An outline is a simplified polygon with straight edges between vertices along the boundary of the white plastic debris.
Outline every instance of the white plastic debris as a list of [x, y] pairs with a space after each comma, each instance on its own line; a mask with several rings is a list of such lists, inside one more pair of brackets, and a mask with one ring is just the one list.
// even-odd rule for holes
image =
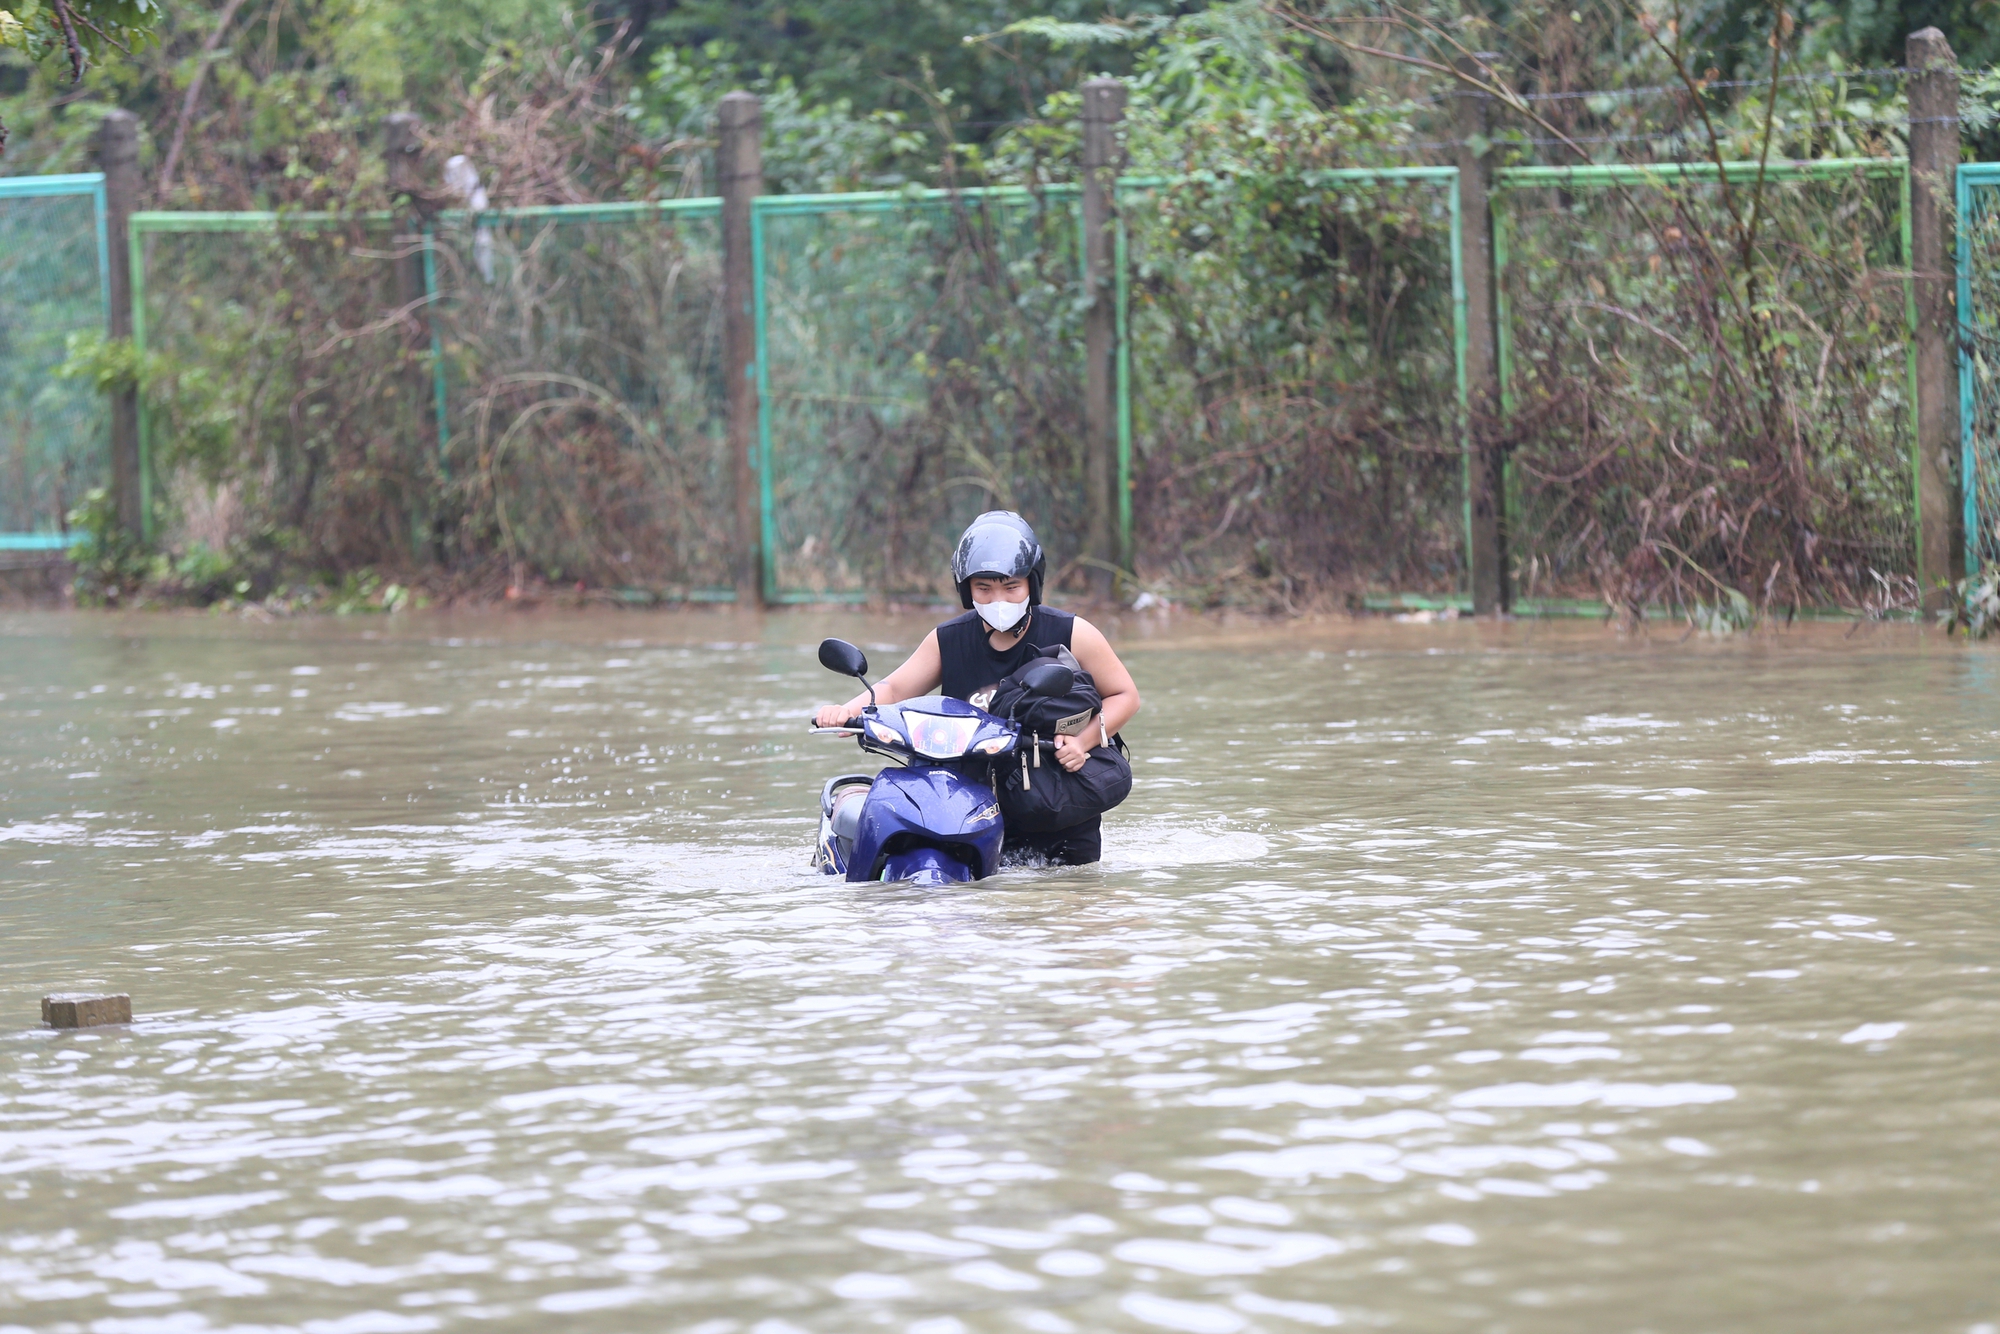
[[[451, 156], [444, 164], [444, 179], [447, 190], [458, 197], [467, 209], [476, 214], [485, 213], [490, 207], [489, 196], [481, 183], [479, 172], [466, 155]], [[484, 281], [489, 284], [494, 281], [494, 259], [493, 234], [491, 226], [475, 227], [473, 245], [474, 263]]]

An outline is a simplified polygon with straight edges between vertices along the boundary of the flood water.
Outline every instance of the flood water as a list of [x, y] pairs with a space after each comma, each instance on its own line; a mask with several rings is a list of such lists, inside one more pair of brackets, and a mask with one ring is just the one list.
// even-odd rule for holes
[[[1947, 1331], [1992, 1334], [2000, 1323], [2000, 654], [1899, 630], [1806, 629], [1721, 642], [1575, 626], [1341, 625], [1226, 632], [1127, 625], [1116, 633], [1148, 702], [1134, 727], [1136, 793], [1107, 823], [1106, 863], [926, 892], [821, 879], [806, 864], [820, 782], [866, 765], [849, 743], [804, 734], [805, 710], [844, 693], [813, 659], [819, 635], [846, 632], [887, 668], [923, 623], [809, 615], [690, 615], [426, 617], [252, 625], [208, 617], [11, 616], [0, 632], [0, 1331], [187, 1334], [197, 1331], [1068, 1331]], [[63, 1034], [37, 1026], [41, 993], [128, 990], [134, 1026]]]

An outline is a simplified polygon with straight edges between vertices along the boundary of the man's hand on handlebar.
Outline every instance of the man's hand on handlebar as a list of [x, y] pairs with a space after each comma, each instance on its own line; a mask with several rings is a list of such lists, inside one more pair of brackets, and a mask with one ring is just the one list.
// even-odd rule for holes
[[813, 716], [813, 726], [823, 728], [834, 728], [850, 726], [862, 711], [862, 706], [849, 704], [821, 706]]

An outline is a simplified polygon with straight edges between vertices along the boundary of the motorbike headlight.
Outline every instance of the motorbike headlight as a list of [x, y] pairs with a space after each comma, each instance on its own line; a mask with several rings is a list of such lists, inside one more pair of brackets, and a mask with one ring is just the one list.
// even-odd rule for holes
[[978, 753], [986, 755], [997, 755], [1009, 749], [1014, 743], [1014, 738], [1007, 736], [993, 737], [979, 743], [972, 748]]
[[979, 727], [979, 719], [975, 717], [954, 717], [905, 711], [904, 718], [909, 730], [911, 747], [924, 756], [938, 759], [955, 758], [965, 753]]

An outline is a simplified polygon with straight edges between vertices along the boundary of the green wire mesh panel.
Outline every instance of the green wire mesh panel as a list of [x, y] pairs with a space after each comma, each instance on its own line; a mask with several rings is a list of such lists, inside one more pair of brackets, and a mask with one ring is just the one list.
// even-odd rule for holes
[[1128, 231], [1134, 541], [1139, 575], [1168, 583], [1183, 598], [1221, 604], [1276, 586], [1289, 602], [1336, 591], [1458, 592], [1464, 586], [1463, 467], [1459, 428], [1451, 176], [1373, 179], [1332, 171], [1273, 178], [1192, 179], [1123, 192], [1122, 212]]
[[493, 552], [543, 578], [643, 589], [668, 598], [718, 597], [729, 583], [734, 532], [722, 356], [721, 258], [716, 204], [708, 200], [691, 208], [624, 205], [598, 209], [527, 209], [450, 221], [434, 235], [435, 326], [443, 355], [449, 408], [446, 459], [461, 505], [465, 549]]
[[1081, 547], [1083, 362], [1078, 223], [1073, 192], [969, 191], [953, 196], [844, 200], [821, 197], [759, 200], [767, 504], [767, 583], [775, 599], [949, 594], [948, 556], [962, 526], [982, 509], [1009, 508], [1025, 514], [1043, 536], [1057, 584]]
[[58, 377], [72, 335], [102, 333], [105, 326], [95, 195], [87, 189], [74, 193], [23, 197], [0, 193], [0, 533], [55, 533], [65, 528], [65, 516], [91, 489], [108, 485], [108, 420], [103, 398], [88, 379]]
[[1959, 168], [1959, 251], [1958, 296], [1960, 327], [1961, 418], [1965, 488], [1966, 563], [1969, 574], [2000, 562], [2000, 164], [1965, 165]]
[[154, 373], [146, 401], [146, 434], [161, 541], [171, 550], [243, 544], [274, 559], [296, 559], [317, 569], [406, 568], [429, 557], [437, 539], [429, 506], [435, 467], [428, 342], [400, 299], [396, 261], [419, 253], [413, 244], [397, 241], [383, 223], [253, 226], [256, 215], [217, 215], [215, 229], [168, 231], [201, 225], [199, 219], [144, 213], [134, 218], [143, 254], [144, 334]]
[[1633, 168], [1503, 172], [1496, 202], [1509, 473], [1509, 554], [1517, 596], [1592, 594], [1618, 604], [1725, 605], [1733, 591], [1755, 605], [1900, 605], [1914, 596], [1910, 403], [1900, 164], [1783, 166], [1757, 192], [1750, 167], [1723, 186], [1710, 174]]

